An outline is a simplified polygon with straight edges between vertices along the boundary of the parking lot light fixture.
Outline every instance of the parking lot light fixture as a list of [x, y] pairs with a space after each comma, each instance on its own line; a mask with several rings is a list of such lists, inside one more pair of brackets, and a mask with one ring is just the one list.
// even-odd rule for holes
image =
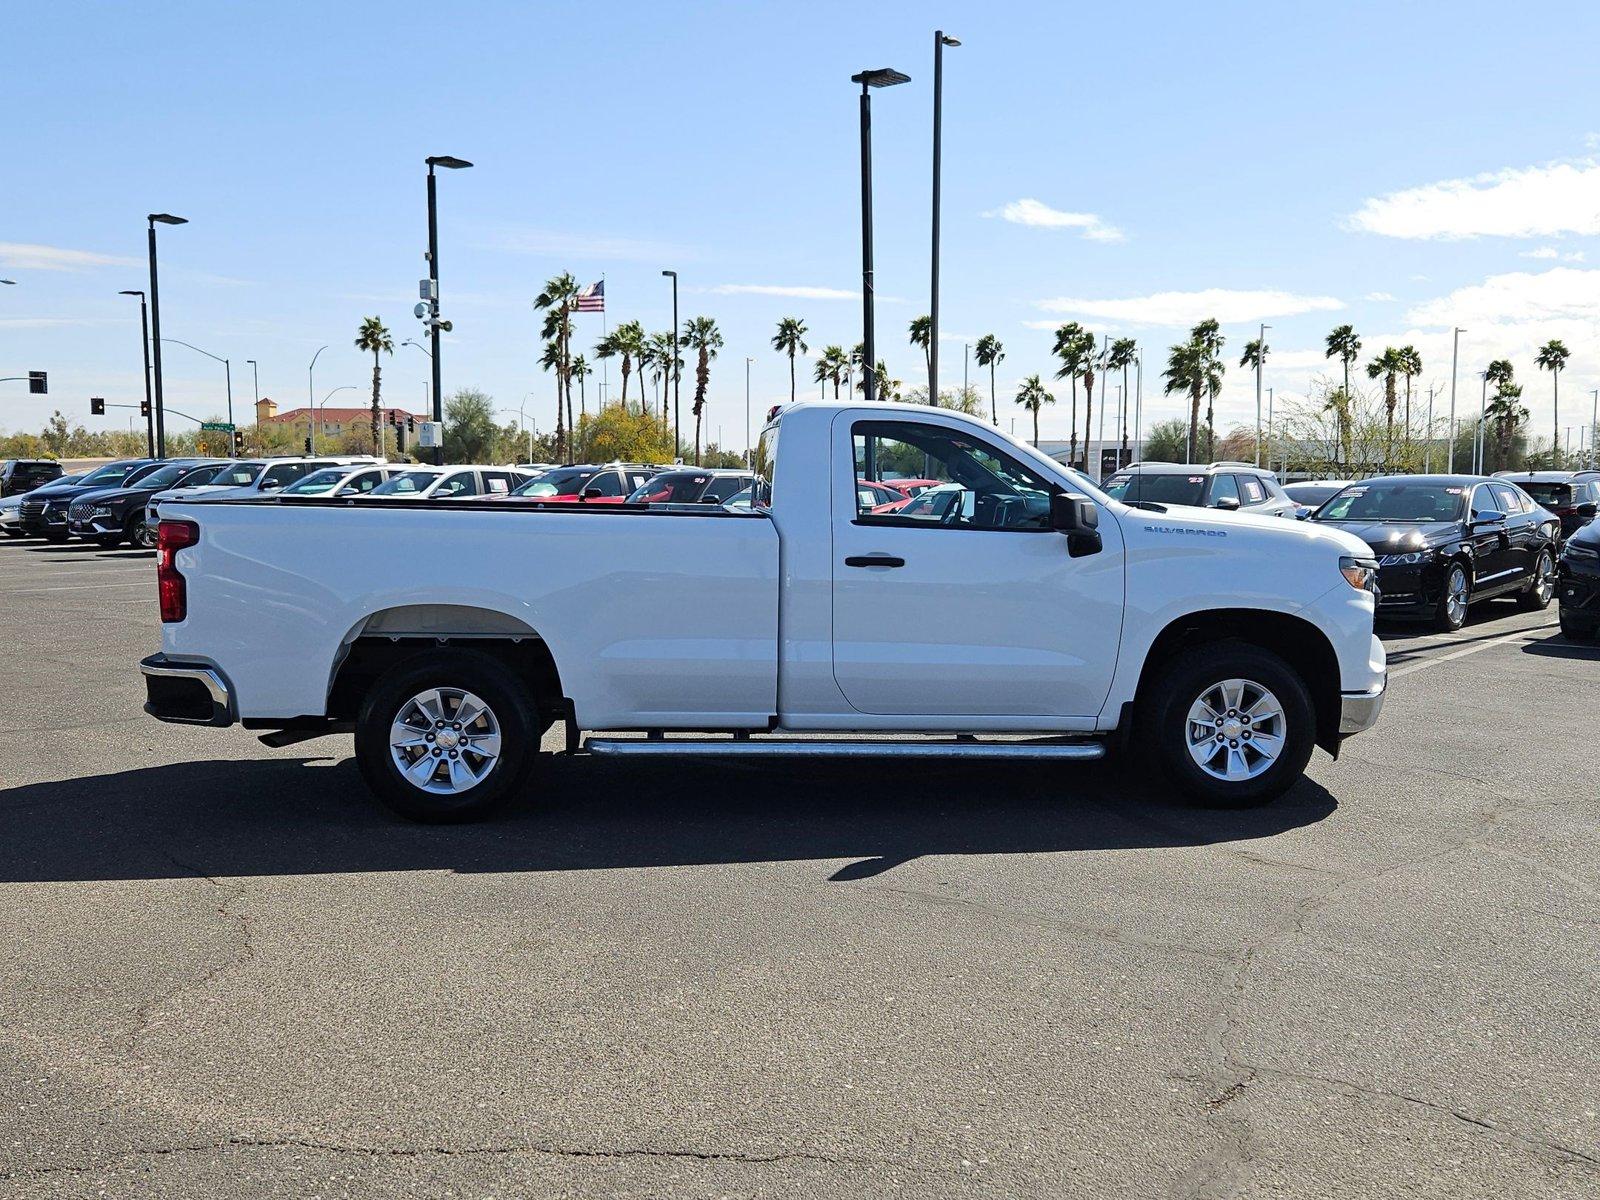
[[942, 73], [943, 51], [946, 46], [956, 47], [961, 44], [959, 39], [936, 29], [934, 38], [931, 253], [930, 319], [929, 340], [929, 403], [938, 404], [938, 374], [940, 295], [941, 166], [942, 160]]
[[672, 370], [673, 393], [673, 409], [674, 459], [680, 458], [682, 451], [682, 445], [680, 429], [681, 407], [679, 401], [679, 380], [681, 373], [679, 368], [678, 295], [678, 274], [676, 270], [662, 269], [661, 275], [672, 279], [673, 310], [672, 331], [672, 359], [668, 366]]
[[313, 454], [316, 449], [316, 432], [314, 382], [314, 366], [321, 353], [330, 347], [323, 345], [314, 355], [308, 367], [308, 407], [310, 411], [310, 416], [308, 421], [310, 449]]
[[144, 384], [147, 432], [147, 450], [149, 457], [156, 458], [156, 441], [153, 397], [151, 391], [151, 371], [148, 311], [145, 292], [138, 290], [123, 290], [118, 294], [138, 297], [140, 301]]
[[150, 282], [149, 297], [151, 320], [151, 335], [150, 340], [153, 356], [155, 440], [157, 458], [165, 458], [164, 415], [164, 400], [161, 349], [156, 224], [177, 225], [187, 223], [187, 219], [165, 213], [147, 214], [148, 252]]
[[1449, 421], [1447, 443], [1447, 473], [1454, 473], [1454, 448], [1456, 428], [1456, 391], [1459, 338], [1464, 329], [1454, 327], [1452, 347], [1452, 370], [1451, 375]]
[[879, 68], [863, 71], [850, 77], [852, 82], [860, 84], [859, 113], [860, 136], [863, 298], [863, 393], [865, 401], [870, 402], [876, 398], [876, 364], [873, 280], [874, 282], [872, 199], [871, 112], [870, 89], [894, 86], [909, 82], [910, 76], [891, 68]]
[[[435, 167], [456, 170], [473, 167], [471, 162], [451, 155], [426, 157], [427, 172], [428, 266], [432, 311], [429, 318], [429, 329], [432, 365], [432, 421], [443, 425], [440, 344], [437, 209]], [[434, 460], [436, 465], [443, 465], [443, 444], [434, 448]]]

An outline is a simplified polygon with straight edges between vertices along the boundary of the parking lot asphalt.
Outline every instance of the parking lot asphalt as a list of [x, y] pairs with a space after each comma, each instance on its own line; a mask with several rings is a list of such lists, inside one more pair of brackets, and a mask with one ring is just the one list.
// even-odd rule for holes
[[1050, 769], [880, 762], [780, 768], [555, 759], [513, 812], [476, 827], [420, 828], [386, 816], [365, 795], [344, 736], [269, 751], [245, 731], [166, 727], [142, 715], [137, 660], [159, 646], [150, 554], [10, 541], [0, 545], [0, 596], [6, 633], [0, 751], [0, 1196], [263, 1196], [1594, 1196], [1600, 1188], [1600, 836], [1596, 836], [1600, 650], [1566, 643], [1546, 614], [1490, 603], [1457, 635], [1387, 630], [1394, 674], [1383, 720], [1276, 804], [1246, 813], [1190, 810], [1115, 764]]

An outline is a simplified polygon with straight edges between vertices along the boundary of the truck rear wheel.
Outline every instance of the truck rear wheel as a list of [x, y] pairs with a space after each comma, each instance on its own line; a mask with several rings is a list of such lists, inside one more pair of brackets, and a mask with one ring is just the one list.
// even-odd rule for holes
[[1314, 708], [1305, 684], [1280, 656], [1258, 647], [1230, 641], [1198, 646], [1179, 654], [1150, 685], [1145, 732], [1153, 736], [1162, 771], [1191, 801], [1211, 807], [1243, 808], [1277, 798], [1303, 776], [1315, 742]]
[[439, 823], [469, 820], [489, 812], [517, 791], [535, 760], [540, 746], [536, 708], [524, 684], [497, 659], [471, 650], [442, 649], [403, 660], [377, 680], [360, 707], [355, 730], [355, 753], [363, 778], [380, 801], [399, 814], [421, 822]]

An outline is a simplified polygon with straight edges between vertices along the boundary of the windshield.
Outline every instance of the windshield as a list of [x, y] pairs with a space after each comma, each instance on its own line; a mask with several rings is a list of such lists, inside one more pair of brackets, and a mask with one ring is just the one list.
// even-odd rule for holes
[[132, 462], [108, 464], [95, 470], [82, 478], [81, 483], [85, 485], [94, 485], [109, 486], [120, 483], [142, 464]]
[[536, 480], [532, 480], [515, 489], [510, 495], [537, 497], [560, 495], [576, 495], [585, 481], [596, 472], [587, 467], [571, 467], [552, 470], [545, 473]]
[[158, 469], [145, 476], [138, 481], [140, 486], [155, 489], [170, 487], [191, 472], [193, 468], [175, 464], [169, 464]]
[[1313, 507], [1319, 506], [1339, 493], [1346, 484], [1313, 484], [1307, 483], [1287, 485], [1284, 489], [1291, 499], [1300, 504]]
[[1565, 483], [1529, 481], [1516, 484], [1541, 505], [1546, 507], [1565, 506], [1572, 503], [1572, 486]]
[[1460, 519], [1465, 501], [1466, 488], [1460, 485], [1401, 483], [1351, 485], [1313, 514], [1315, 519], [1321, 521], [1367, 521], [1422, 522], [1453, 521]]
[[326, 468], [312, 472], [293, 484], [283, 489], [283, 494], [289, 495], [302, 494], [319, 494], [333, 489], [347, 473], [347, 468]]
[[1201, 506], [1205, 485], [1205, 475], [1176, 472], [1147, 473], [1143, 472], [1124, 472], [1113, 476], [1104, 486], [1108, 495], [1125, 503], [1146, 502], [1195, 506]]
[[440, 472], [432, 471], [409, 471], [392, 477], [372, 490], [371, 495], [417, 495], [425, 490], [440, 477]]

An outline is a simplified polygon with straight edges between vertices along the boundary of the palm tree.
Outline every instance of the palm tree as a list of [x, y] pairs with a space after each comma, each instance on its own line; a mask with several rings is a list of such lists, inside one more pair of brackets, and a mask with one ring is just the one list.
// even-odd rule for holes
[[898, 401], [902, 399], [902, 390], [903, 382], [890, 376], [885, 360], [880, 359], [875, 370], [876, 386], [879, 399], [885, 401]]
[[560, 383], [562, 360], [560, 344], [558, 338], [549, 338], [544, 345], [544, 350], [540, 359], [540, 365], [544, 370], [555, 372], [557, 377], [556, 408], [555, 451], [557, 457], [567, 464], [572, 461], [563, 413], [562, 392]]
[[695, 464], [700, 464], [702, 419], [709, 379], [709, 365], [724, 344], [724, 339], [712, 318], [702, 316], [685, 320], [681, 344], [697, 352], [696, 381], [692, 410], [695, 421]]
[[1223, 369], [1215, 350], [1192, 330], [1189, 340], [1170, 347], [1168, 361], [1164, 373], [1164, 394], [1188, 394], [1191, 408], [1188, 426], [1187, 456], [1191, 462], [1195, 460], [1198, 448], [1200, 403], [1203, 395], [1213, 398], [1220, 392]]
[[819, 383], [819, 394], [820, 398], [826, 399], [826, 387], [829, 376], [829, 365], [824, 355], [819, 357], [814, 361], [813, 372], [813, 381]]
[[1344, 393], [1347, 398], [1350, 393], [1349, 371], [1352, 363], [1356, 360], [1361, 348], [1361, 340], [1351, 325], [1346, 324], [1335, 328], [1327, 336], [1325, 343], [1325, 358], [1339, 358], [1343, 366]]
[[1517, 426], [1528, 419], [1528, 411], [1519, 403], [1523, 388], [1514, 382], [1514, 368], [1508, 359], [1491, 361], [1485, 372], [1486, 381], [1495, 387], [1495, 396], [1486, 409], [1486, 418], [1494, 424], [1498, 449], [1498, 467], [1505, 470], [1509, 464], [1510, 451]]
[[554, 341], [558, 346], [558, 361], [556, 367], [558, 383], [558, 420], [563, 395], [565, 400], [566, 429], [573, 428], [573, 414], [571, 400], [571, 313], [576, 302], [579, 286], [570, 272], [563, 272], [547, 281], [544, 288], [534, 301], [534, 307], [546, 313], [542, 334], [547, 342]]
[[1108, 371], [1120, 371], [1122, 376], [1122, 391], [1120, 448], [1118, 462], [1119, 466], [1125, 463], [1128, 458], [1127, 400], [1128, 396], [1128, 369], [1137, 359], [1137, 342], [1131, 338], [1120, 338], [1112, 342], [1106, 365]]
[[1405, 372], [1407, 362], [1403, 352], [1393, 347], [1388, 347], [1367, 364], [1366, 371], [1369, 378], [1383, 378], [1385, 390], [1386, 427], [1385, 464], [1387, 468], [1392, 448], [1392, 437], [1395, 411], [1397, 405], [1396, 378]]
[[799, 318], [785, 317], [779, 320], [776, 333], [771, 342], [774, 349], [788, 355], [791, 378], [791, 403], [796, 397], [795, 360], [798, 354], [807, 353], [808, 347], [802, 338], [807, 331], [805, 324]]
[[641, 324], [641, 338], [634, 355], [639, 381], [641, 412], [654, 416], [652, 401], [646, 397], [645, 391], [647, 375], [654, 378], [655, 366], [655, 344], [653, 336], [643, 333]]
[[839, 399], [839, 391], [850, 366], [850, 357], [841, 345], [828, 345], [817, 362], [821, 372], [817, 377], [831, 383], [835, 400]]
[[1025, 379], [1015, 398], [1015, 402], [1031, 412], [1033, 420], [1033, 441], [1036, 448], [1039, 442], [1039, 412], [1043, 405], [1054, 403], [1054, 396], [1044, 387], [1039, 374], [1034, 374]]
[[681, 354], [675, 358], [674, 334], [670, 329], [652, 334], [649, 339], [652, 374], [658, 389], [663, 427], [670, 438], [671, 428], [669, 409], [670, 397], [670, 383], [675, 373], [681, 375], [683, 361]]
[[644, 339], [644, 330], [638, 321], [630, 321], [622, 324], [607, 334], [595, 345], [594, 352], [597, 359], [621, 358], [622, 393], [620, 402], [626, 412], [629, 379]]
[[570, 377], [578, 382], [580, 393], [580, 415], [586, 416], [586, 391], [584, 383], [585, 379], [593, 373], [593, 368], [589, 365], [584, 357], [580, 354], [572, 359], [569, 365]]
[[[909, 340], [912, 345], [923, 350], [925, 362], [925, 368], [931, 374], [930, 340], [931, 336], [931, 315], [921, 315], [912, 319], [909, 326]], [[937, 406], [938, 398], [930, 396], [929, 401], [931, 405]]]
[[1339, 445], [1342, 451], [1342, 463], [1348, 468], [1352, 454], [1352, 424], [1350, 412], [1350, 395], [1343, 387], [1332, 390], [1321, 411], [1334, 413], [1336, 417]]
[[993, 423], [998, 427], [998, 415], [995, 384], [995, 366], [1005, 358], [1003, 345], [995, 335], [985, 334], [976, 343], [976, 360], [980, 368], [988, 366], [991, 376], [991, 410]]
[[1405, 407], [1404, 411], [1405, 443], [1409, 446], [1411, 435], [1411, 410], [1412, 380], [1423, 372], [1423, 364], [1420, 354], [1414, 346], [1408, 345], [1401, 348], [1400, 353], [1405, 381]]
[[[1208, 378], [1206, 423], [1207, 431], [1207, 460], [1215, 460], [1215, 446], [1214, 401], [1220, 391], [1220, 381], [1225, 368], [1219, 355], [1226, 339], [1220, 334], [1219, 322], [1214, 319], [1207, 319], [1197, 324], [1191, 331], [1191, 339], [1201, 348], [1202, 368]], [[1208, 380], [1213, 373], [1216, 378], [1216, 386], [1212, 386]]]
[[863, 366], [865, 358], [865, 350], [864, 343], [858, 342], [853, 346], [848, 355], [846, 367], [848, 380], [852, 390], [865, 391], [864, 379], [857, 379], [856, 374]]
[[380, 354], [386, 352], [392, 355], [394, 347], [391, 334], [378, 316], [363, 318], [354, 343], [356, 349], [372, 353], [374, 361], [372, 382], [371, 431], [374, 449], [380, 447], [381, 413], [381, 381]]
[[1077, 384], [1085, 364], [1093, 352], [1095, 336], [1076, 322], [1069, 322], [1057, 327], [1053, 352], [1062, 364], [1055, 374], [1056, 379], [1065, 378], [1069, 380], [1071, 392], [1069, 461], [1076, 463], [1076, 406]]
[[1560, 435], [1558, 378], [1571, 353], [1560, 339], [1550, 339], [1537, 353], [1535, 363], [1538, 368], [1550, 371], [1552, 379], [1554, 418], [1554, 436], [1551, 465], [1558, 469], [1561, 464], [1561, 446]]

